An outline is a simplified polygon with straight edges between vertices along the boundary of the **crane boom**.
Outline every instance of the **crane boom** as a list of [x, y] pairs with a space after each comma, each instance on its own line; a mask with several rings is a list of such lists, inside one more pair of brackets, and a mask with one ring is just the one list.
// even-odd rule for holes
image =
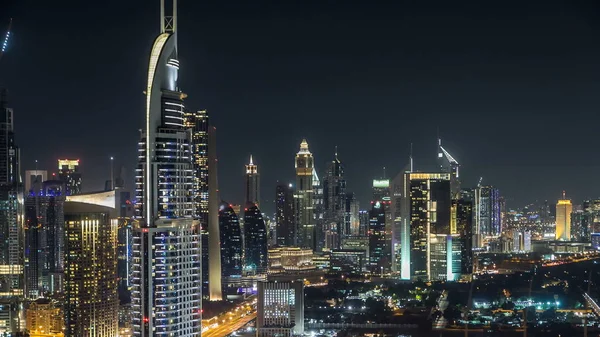
[[3, 55], [6, 50], [11, 33], [12, 21], [12, 17], [9, 22], [9, 23], [6, 35], [3, 42], [2, 46], [0, 50], [0, 61]]

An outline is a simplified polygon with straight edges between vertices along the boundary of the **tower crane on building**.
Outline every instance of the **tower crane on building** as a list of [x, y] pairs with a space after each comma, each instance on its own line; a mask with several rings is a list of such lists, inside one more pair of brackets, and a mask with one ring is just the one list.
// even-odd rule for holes
[[0, 60], [1, 60], [3, 55], [5, 52], [7, 48], [8, 43], [11, 33], [12, 21], [12, 17], [9, 22], [8, 28], [0, 50]]

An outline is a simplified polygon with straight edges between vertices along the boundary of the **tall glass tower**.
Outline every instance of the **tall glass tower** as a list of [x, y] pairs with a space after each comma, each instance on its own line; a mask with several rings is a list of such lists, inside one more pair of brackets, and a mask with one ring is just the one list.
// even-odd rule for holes
[[132, 289], [132, 305], [134, 334], [139, 337], [166, 335], [185, 337], [199, 336], [201, 330], [201, 249], [199, 221], [194, 218], [193, 189], [195, 179], [192, 161], [191, 134], [184, 124], [184, 107], [183, 100], [186, 96], [178, 86], [179, 62], [177, 52], [177, 0], [172, 0], [171, 6], [165, 6], [165, 0], [160, 0], [161, 31], [154, 43], [150, 54], [146, 92], [146, 125], [139, 144], [139, 162], [136, 174], [136, 186], [137, 196], [136, 213], [138, 220], [133, 236]]

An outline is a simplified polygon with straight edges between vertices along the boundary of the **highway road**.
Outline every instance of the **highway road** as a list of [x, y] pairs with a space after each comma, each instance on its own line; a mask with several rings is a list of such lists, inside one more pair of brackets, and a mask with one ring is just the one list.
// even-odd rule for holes
[[242, 317], [238, 317], [228, 320], [224, 323], [220, 322], [218, 326], [211, 328], [201, 334], [204, 337], [224, 337], [240, 329], [252, 320], [256, 318], [256, 310], [250, 314], [248, 314]]

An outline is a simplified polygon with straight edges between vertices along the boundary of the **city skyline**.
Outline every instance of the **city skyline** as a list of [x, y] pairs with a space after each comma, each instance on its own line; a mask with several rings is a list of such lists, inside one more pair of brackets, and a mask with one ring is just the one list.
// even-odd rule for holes
[[[328, 5], [307, 4], [303, 9], [291, 4], [269, 7], [258, 20], [237, 29], [258, 10], [242, 2], [226, 9], [220, 4], [181, 3], [186, 33], [179, 38], [187, 45], [181, 50], [183, 69], [182, 87], [197, 94], [189, 98], [190, 106], [208, 110], [220, 131], [219, 152], [222, 199], [243, 203], [244, 165], [251, 152], [261, 168], [264, 209], [272, 213], [275, 181], [293, 181], [293, 156], [301, 138], [308, 138], [318, 171], [321, 176], [337, 145], [340, 159], [344, 162], [349, 191], [355, 192], [361, 203], [368, 202], [371, 179], [381, 177], [384, 165], [391, 178], [406, 165], [411, 142], [416, 168], [434, 167], [437, 132], [462, 166], [463, 186], [476, 186], [479, 176], [502, 191], [510, 208], [545, 198], [553, 203], [565, 189], [575, 202], [598, 197], [599, 184], [584, 178], [598, 171], [600, 160], [588, 155], [595, 150], [587, 138], [594, 123], [584, 123], [600, 106], [593, 100], [594, 77], [600, 70], [593, 60], [600, 56], [600, 48], [586, 44], [593, 36], [598, 5], [578, 2], [563, 7], [548, 3], [541, 9], [511, 1], [490, 9], [481, 5], [457, 8], [439, 3], [446, 16], [417, 5], [343, 6], [340, 11]], [[38, 168], [51, 171], [57, 158], [81, 158], [84, 191], [101, 190], [108, 178], [109, 156], [128, 168], [128, 185], [132, 182], [137, 128], [142, 128], [144, 61], [149, 49], [146, 42], [157, 33], [152, 23], [159, 9], [136, 1], [124, 6], [113, 1], [91, 5], [88, 11], [80, 3], [67, 1], [59, 4], [43, 4], [36, 9], [15, 1], [0, 12], [0, 28], [14, 16], [12, 39], [0, 65], [0, 85], [10, 88], [9, 105], [15, 109], [17, 140], [23, 150], [22, 169], [35, 169], [34, 160], [39, 160]], [[128, 41], [112, 41], [123, 54], [115, 58], [97, 58], [91, 55], [101, 50], [97, 41], [126, 28], [135, 39]], [[105, 26], [105, 19], [116, 8], [135, 13], [141, 24], [127, 23]], [[54, 13], [82, 13], [67, 22], [51, 23], [56, 29], [40, 33], [32, 22], [49, 23]], [[94, 130], [72, 126], [111, 122], [117, 136], [107, 137]], [[53, 125], [64, 138], [56, 137], [40, 144], [31, 134], [41, 134], [48, 125]], [[244, 116], [249, 110], [261, 121], [259, 134], [245, 127]], [[429, 119], [429, 115], [441, 121], [424, 132], [410, 127]], [[60, 104], [62, 97], [53, 87], [73, 92], [68, 105]], [[577, 159], [579, 164], [555, 163], [555, 155]], [[120, 94], [110, 95], [102, 85], [115, 84]], [[33, 78], [40, 66], [49, 72], [45, 79]], [[300, 112], [309, 114], [305, 121], [295, 118]], [[357, 124], [362, 115], [376, 118]], [[53, 54], [51, 68], [43, 56]], [[257, 46], [247, 49], [249, 35]], [[446, 113], [457, 117], [452, 120], [439, 118]], [[252, 131], [253, 143], [244, 147]], [[355, 138], [348, 130], [365, 134]], [[289, 19], [281, 27], [277, 18]], [[558, 117], [567, 113], [571, 117], [565, 121]], [[276, 40], [281, 48], [268, 47]], [[367, 27], [365, 33], [351, 26]], [[49, 151], [60, 146], [61, 154]], [[121, 74], [130, 74], [118, 84]], [[39, 99], [28, 99], [34, 91]], [[77, 48], [68, 44], [77, 39]], [[58, 85], [47, 85], [50, 78]], [[333, 20], [332, 28], [323, 24]], [[558, 129], [565, 135], [556, 138]], [[478, 32], [469, 27], [478, 24]], [[367, 137], [377, 132], [381, 137]], [[71, 137], [82, 141], [68, 142]]]

